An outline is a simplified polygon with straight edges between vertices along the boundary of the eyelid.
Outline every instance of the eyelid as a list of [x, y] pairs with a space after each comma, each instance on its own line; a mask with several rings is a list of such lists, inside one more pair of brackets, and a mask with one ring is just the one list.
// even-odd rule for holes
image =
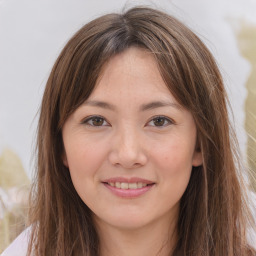
[[[87, 117], [82, 119], [80, 123], [84, 125], [87, 125], [93, 127], [97, 127], [95, 128], [106, 126], [110, 126], [110, 124], [106, 119], [106, 118], [100, 115], [89, 115], [91, 116], [87, 116]], [[106, 121], [107, 125], [95, 126], [88, 123], [89, 121], [93, 119], [94, 118], [102, 118], [104, 121], [105, 123]]]
[[[109, 122], [106, 119], [106, 118], [100, 115], [90, 115], [83, 119], [82, 119], [80, 123], [84, 125], [88, 125], [89, 126], [98, 128], [100, 127], [107, 126], [111, 126]], [[158, 115], [151, 117], [149, 121], [147, 121], [146, 126], [148, 125], [154, 127], [160, 127], [158, 128], [165, 127], [171, 125], [172, 125], [176, 124], [174, 120], [172, 118], [162, 115]], [[161, 126], [151, 125], [148, 124], [154, 120], [154, 119], [158, 119], [156, 118], [162, 118], [169, 123]], [[89, 124], [90, 123], [88, 122], [94, 118], [101, 118], [103, 119], [103, 125], [98, 125], [100, 126], [95, 125]], [[104, 124], [106, 121], [107, 125], [105, 124]]]
[[152, 121], [155, 119], [160, 118], [162, 118], [166, 120], [167, 122], [168, 120], [168, 124], [166, 125], [160, 126], [150, 125], [148, 126], [163, 128], [161, 127], [165, 127], [171, 125], [175, 125], [176, 123], [173, 119], [164, 115], [157, 115], [150, 118], [150, 120], [145, 124], [147, 125]]

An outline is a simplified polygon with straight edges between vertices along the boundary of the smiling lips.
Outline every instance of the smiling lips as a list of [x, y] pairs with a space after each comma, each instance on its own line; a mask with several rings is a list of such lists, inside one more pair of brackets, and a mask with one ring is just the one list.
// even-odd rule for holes
[[133, 198], [138, 197], [150, 190], [155, 184], [154, 182], [148, 180], [137, 178], [128, 179], [122, 178], [111, 178], [113, 179], [104, 180], [103, 183], [111, 192], [120, 197], [127, 198]]
[[136, 189], [141, 188], [147, 186], [147, 184], [145, 183], [140, 182], [136, 183], [132, 183], [118, 182], [111, 182], [107, 184], [113, 187], [124, 189]]

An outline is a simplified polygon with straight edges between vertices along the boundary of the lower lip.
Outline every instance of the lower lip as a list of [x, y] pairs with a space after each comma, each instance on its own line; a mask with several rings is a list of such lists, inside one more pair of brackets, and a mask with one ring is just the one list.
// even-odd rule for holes
[[103, 183], [105, 186], [107, 188], [113, 193], [118, 196], [124, 198], [135, 198], [140, 196], [144, 194], [150, 190], [154, 185], [155, 184], [145, 186], [145, 187], [140, 188], [136, 189], [122, 189], [111, 186], [109, 184], [105, 183]]

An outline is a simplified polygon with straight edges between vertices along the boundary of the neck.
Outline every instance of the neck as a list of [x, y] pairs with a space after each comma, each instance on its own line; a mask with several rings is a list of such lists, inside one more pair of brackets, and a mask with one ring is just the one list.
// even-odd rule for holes
[[130, 255], [137, 256], [145, 255], [150, 256], [167, 256], [172, 255], [177, 240], [176, 227], [176, 222], [172, 221], [169, 227], [167, 226], [165, 220], [161, 223], [152, 223], [144, 227], [141, 227], [137, 229], [122, 229], [114, 227], [102, 222], [98, 226], [96, 219], [96, 224], [99, 236], [100, 242], [100, 256], [126, 256]]

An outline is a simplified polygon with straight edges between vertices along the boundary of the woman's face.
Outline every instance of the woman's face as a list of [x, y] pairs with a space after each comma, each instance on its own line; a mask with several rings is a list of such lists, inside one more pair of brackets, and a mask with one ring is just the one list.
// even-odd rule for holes
[[63, 159], [64, 163], [69, 169], [74, 187], [81, 198], [94, 214], [95, 219], [100, 223], [120, 228], [137, 228], [154, 223], [161, 222], [167, 225], [170, 220], [177, 217], [179, 210], [179, 202], [188, 184], [193, 166], [201, 165], [202, 161], [201, 153], [195, 150], [196, 146], [196, 127], [192, 115], [186, 110], [180, 106], [168, 89], [162, 79], [153, 56], [145, 50], [131, 48], [112, 58], [104, 67], [102, 75], [90, 97], [68, 118], [63, 128], [63, 138], [65, 153]]

